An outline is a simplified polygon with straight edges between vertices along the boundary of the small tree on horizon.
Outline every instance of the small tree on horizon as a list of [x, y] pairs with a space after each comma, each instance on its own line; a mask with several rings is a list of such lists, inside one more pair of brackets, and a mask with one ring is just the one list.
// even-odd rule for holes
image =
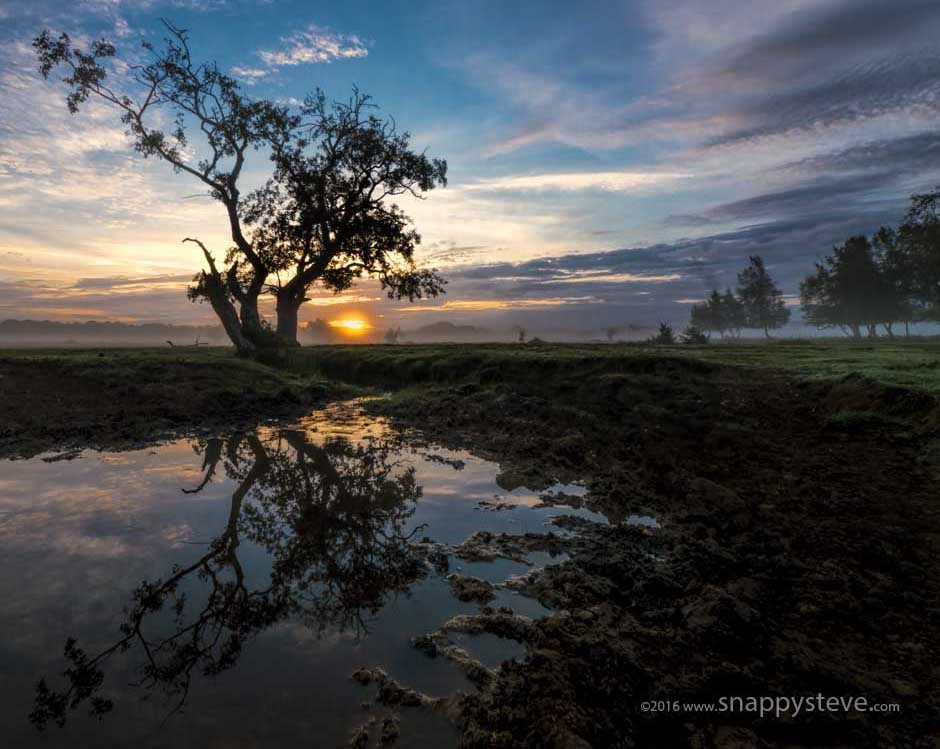
[[691, 323], [685, 329], [681, 336], [681, 343], [691, 345], [704, 345], [710, 342], [708, 334], [704, 330]]
[[648, 340], [649, 343], [667, 345], [671, 345], [675, 343], [675, 335], [672, 326], [664, 322], [660, 322], [657, 334]]
[[917, 261], [913, 254], [909, 243], [900, 240], [898, 231], [887, 227], [881, 227], [871, 240], [874, 252], [882, 274], [886, 293], [890, 294], [894, 313], [897, 319], [885, 322], [886, 329], [891, 335], [891, 326], [894, 321], [903, 322], [905, 329], [905, 335], [910, 336], [910, 323], [925, 317], [925, 303], [919, 298], [917, 285]]
[[781, 291], [767, 271], [761, 256], [750, 256], [748, 266], [738, 274], [738, 282], [737, 297], [742, 307], [745, 327], [764, 330], [765, 337], [770, 338], [769, 330], [784, 326], [790, 320], [790, 311], [786, 306]]

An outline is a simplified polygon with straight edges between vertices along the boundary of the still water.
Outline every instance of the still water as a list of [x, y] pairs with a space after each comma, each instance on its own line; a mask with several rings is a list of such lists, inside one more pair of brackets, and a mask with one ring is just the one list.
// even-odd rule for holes
[[[0, 734], [6, 747], [345, 747], [355, 727], [390, 710], [373, 704], [375, 687], [362, 687], [349, 677], [360, 666], [381, 667], [403, 685], [436, 697], [474, 689], [457, 667], [445, 658], [431, 659], [411, 645], [412, 638], [433, 631], [455, 614], [476, 612], [478, 606], [455, 599], [442, 571], [433, 569], [412, 550], [421, 539], [456, 545], [478, 530], [511, 533], [545, 531], [551, 516], [563, 513], [604, 521], [585, 509], [540, 508], [537, 491], [501, 488], [496, 464], [461, 453], [411, 443], [381, 421], [364, 417], [357, 402], [336, 405], [293, 424], [121, 453], [84, 452], [64, 461], [51, 456], [0, 463]], [[457, 733], [444, 717], [426, 709], [400, 708], [400, 747], [455, 746]], [[450, 637], [488, 667], [525, 654], [521, 645], [494, 637]], [[532, 568], [509, 560], [467, 563], [452, 556], [449, 570], [499, 583]], [[493, 604], [534, 618], [549, 613], [536, 602], [502, 588]], [[536, 566], [560, 561], [533, 553], [528, 561]], [[575, 495], [579, 487], [554, 487]]]

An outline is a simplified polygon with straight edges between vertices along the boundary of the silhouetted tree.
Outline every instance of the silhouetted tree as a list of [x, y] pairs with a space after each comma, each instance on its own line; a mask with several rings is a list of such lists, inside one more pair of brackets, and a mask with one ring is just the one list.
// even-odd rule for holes
[[820, 327], [837, 326], [857, 338], [861, 336], [862, 327], [866, 329], [869, 336], [876, 336], [876, 324], [884, 324], [890, 335], [892, 322], [901, 316], [898, 297], [882, 270], [871, 243], [864, 235], [853, 236], [843, 244], [834, 248], [832, 254], [816, 265], [816, 273], [801, 282], [801, 303], [805, 320]]
[[277, 301], [277, 334], [283, 341], [295, 341], [298, 311], [314, 281], [335, 293], [348, 289], [355, 280], [364, 276], [376, 277], [390, 298], [411, 299], [443, 293], [443, 281], [434, 271], [415, 268], [414, 249], [421, 240], [405, 213], [389, 200], [405, 194], [417, 197], [439, 185], [446, 185], [446, 163], [412, 151], [408, 133], [398, 133], [393, 120], [376, 117], [369, 97], [355, 90], [348, 102], [329, 102], [321, 91], [308, 98], [302, 109], [303, 120], [294, 137], [273, 149], [274, 177], [246, 198], [246, 222], [254, 228], [254, 245], [276, 280], [269, 286]]
[[704, 303], [693, 306], [690, 313], [690, 325], [707, 332], [717, 332], [723, 339], [726, 335], [737, 337], [745, 323], [743, 307], [730, 290], [726, 290], [725, 294], [721, 294], [715, 288]]
[[[160, 50], [145, 42], [151, 62], [119, 68], [123, 92], [111, 87], [107, 65], [116, 52], [113, 43], [99, 39], [87, 51], [74, 46], [67, 33], [56, 38], [47, 30], [33, 41], [44, 78], [60, 67], [66, 69], [67, 105], [73, 114], [92, 96], [116, 109], [143, 157], [158, 157], [200, 181], [225, 208], [234, 244], [228, 251], [222, 269], [203, 242], [187, 237], [201, 248], [208, 268], [197, 275], [188, 295], [194, 300], [208, 300], [237, 349], [245, 352], [276, 343], [296, 345], [298, 311], [311, 285], [318, 281], [331, 290], [342, 291], [363, 275], [377, 278], [392, 298], [413, 298], [441, 293], [444, 284], [434, 271], [415, 268], [413, 252], [420, 240], [403, 211], [385, 200], [406, 193], [417, 196], [446, 182], [446, 162], [411, 151], [408, 133], [398, 133], [393, 121], [374, 117], [368, 97], [356, 91], [348, 102], [329, 102], [320, 91], [309, 97], [297, 115], [285, 106], [244, 97], [236, 80], [222, 73], [215, 63], [194, 63], [186, 31], [165, 23], [168, 37]], [[239, 186], [248, 153], [265, 149], [275, 165], [272, 177], [262, 188], [242, 197]], [[272, 293], [277, 299], [277, 335], [264, 326], [257, 304], [261, 293]], [[201, 137], [203, 158], [194, 164], [186, 156], [193, 132]], [[170, 131], [162, 130], [159, 122], [172, 122]]]
[[872, 239], [873, 248], [880, 267], [886, 294], [890, 296], [894, 319], [883, 322], [890, 335], [893, 321], [899, 321], [904, 323], [906, 335], [910, 335], [910, 323], [925, 317], [924, 304], [918, 297], [917, 282], [917, 263], [909, 242], [899, 241], [898, 232], [887, 227], [881, 227]]
[[790, 311], [785, 304], [782, 293], [768, 273], [761, 257], [751, 255], [749, 266], [738, 274], [738, 282], [737, 297], [742, 307], [746, 327], [764, 330], [765, 337], [769, 337], [769, 330], [781, 327], [789, 321]]
[[690, 323], [683, 332], [681, 338], [682, 344], [697, 345], [709, 344], [709, 336], [700, 328], [695, 325]]
[[916, 319], [940, 320], [940, 187], [931, 192], [912, 196], [910, 208], [903, 223], [898, 227], [895, 238], [894, 272], [908, 274], [902, 288], [910, 297], [914, 311], [917, 315]]
[[670, 345], [675, 343], [675, 335], [672, 327], [665, 322], [661, 322], [657, 334], [649, 339], [648, 343]]
[[401, 328], [399, 327], [387, 329], [384, 337], [386, 343], [391, 344], [397, 344], [401, 337]]

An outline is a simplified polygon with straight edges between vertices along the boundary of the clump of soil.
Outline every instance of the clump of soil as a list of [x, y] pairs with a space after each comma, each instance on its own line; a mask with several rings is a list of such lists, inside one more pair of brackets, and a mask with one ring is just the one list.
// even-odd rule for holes
[[453, 595], [460, 601], [467, 602], [489, 603], [495, 596], [495, 590], [492, 584], [479, 578], [471, 576], [463, 576], [454, 574], [448, 578]]
[[460, 544], [450, 549], [451, 553], [467, 561], [491, 561], [502, 558], [522, 563], [529, 564], [528, 554], [534, 551], [544, 551], [554, 556], [566, 550], [568, 541], [553, 534], [524, 533], [520, 535], [503, 533], [495, 534], [488, 531], [478, 531]]

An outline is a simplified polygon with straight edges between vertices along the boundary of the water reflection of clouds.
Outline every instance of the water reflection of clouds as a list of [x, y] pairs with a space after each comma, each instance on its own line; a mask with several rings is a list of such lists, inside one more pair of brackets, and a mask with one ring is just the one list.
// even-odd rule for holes
[[[132, 588], [143, 580], [158, 581], [210, 553], [233, 516], [252, 521], [235, 509], [234, 496], [260, 459], [251, 441], [259, 437], [272, 464], [252, 484], [263, 494], [278, 496], [273, 505], [286, 535], [277, 537], [277, 544], [299, 539], [297, 549], [282, 548], [285, 575], [308, 562], [306, 543], [316, 557], [317, 538], [331, 545], [358, 524], [356, 510], [345, 519], [326, 504], [309, 511], [293, 506], [307, 479], [320, 483], [330, 466], [316, 461], [326, 458], [342, 475], [361, 469], [364, 454], [329, 446], [336, 437], [373, 445], [388, 442], [381, 460], [396, 478], [414, 467], [417, 486], [415, 510], [403, 527], [405, 534], [427, 523], [426, 533], [439, 542], [459, 543], [478, 530], [514, 533], [539, 530], [551, 515], [538, 506], [538, 494], [523, 487], [508, 493], [497, 484], [498, 466], [467, 453], [401, 442], [385, 420], [367, 418], [354, 406], [341, 406], [303, 419], [300, 432], [265, 426], [256, 433], [221, 440], [179, 441], [151, 449], [122, 453], [85, 452], [75, 460], [47, 463], [37, 460], [9, 463], [0, 490], [0, 594], [16, 600], [0, 614], [0, 631], [19, 658], [50, 674], [61, 673], [62, 641], [74, 634], [91, 654], [112, 645]], [[362, 636], [341, 626], [311, 627], [303, 615], [277, 619], [258, 632], [236, 682], [230, 673], [220, 677], [216, 688], [230, 689], [240, 699], [266, 689], [287, 689], [288, 679], [303, 678], [310, 697], [320, 700], [327, 689], [332, 696], [322, 719], [303, 721], [337, 720], [361, 698], [347, 682], [351, 666], [379, 663], [405, 671], [413, 683], [450, 689], [457, 672], [447, 675], [409, 646], [410, 637], [435, 628], [452, 613], [473, 608], [454, 601], [446, 583], [434, 576], [382, 599], [378, 610], [364, 612], [376, 636]], [[277, 561], [270, 551], [241, 534], [231, 550], [243, 567], [249, 594], [264, 587]], [[499, 560], [472, 572], [498, 583], [526, 566]], [[135, 677], [129, 655], [110, 669], [107, 682], [117, 689]], [[208, 684], [199, 684], [204, 693], [190, 708], [211, 705], [215, 715], [226, 714], [226, 708]], [[495, 498], [517, 507], [509, 512], [478, 512], [478, 503]], [[354, 594], [378, 581], [369, 574], [351, 588], [339, 583], [336, 595]], [[212, 454], [217, 456], [217, 468], [201, 493], [183, 494], [200, 485]], [[303, 701], [292, 690], [277, 714]], [[312, 473], [291, 477], [302, 455]], [[199, 579], [186, 580], [186, 594], [199, 593]], [[131, 710], [131, 715], [157, 717], [152, 707]], [[380, 507], [388, 481], [375, 484]], [[224, 554], [211, 562], [228, 575]], [[519, 602], [523, 610], [541, 615], [541, 607]], [[583, 487], [555, 486], [554, 491], [583, 492]], [[249, 492], [244, 507], [263, 500]], [[518, 597], [502, 591], [498, 600], [508, 602]], [[553, 561], [535, 554], [532, 561], [541, 565]], [[197, 722], [210, 726], [214, 720], [204, 715]], [[26, 575], [31, 583], [25, 590], [18, 580]], [[469, 572], [478, 565], [457, 563]], [[308, 678], [312, 672], [321, 674], [314, 684]], [[367, 480], [376, 463], [361, 476]]]

